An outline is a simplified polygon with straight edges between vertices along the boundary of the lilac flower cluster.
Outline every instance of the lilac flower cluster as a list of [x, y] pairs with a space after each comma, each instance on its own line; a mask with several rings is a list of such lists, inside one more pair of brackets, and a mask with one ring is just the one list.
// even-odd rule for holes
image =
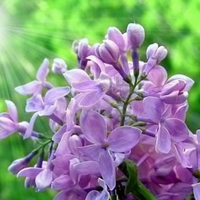
[[[200, 199], [200, 129], [193, 135], [185, 123], [186, 112], [188, 108], [187, 95], [194, 82], [190, 77], [178, 74], [168, 79], [166, 70], [159, 64], [167, 55], [166, 48], [155, 43], [148, 46], [146, 52], [146, 61], [139, 60], [139, 48], [143, 43], [145, 35], [144, 28], [138, 24], [130, 23], [127, 27], [127, 31], [122, 34], [119, 29], [111, 26], [108, 30], [103, 43], [90, 46], [87, 39], [74, 42], [73, 48], [77, 55], [78, 69], [68, 69], [65, 61], [59, 58], [55, 59], [52, 66], [52, 72], [59, 74], [66, 79], [66, 86], [56, 87], [47, 81], [47, 76], [49, 72], [49, 62], [46, 58], [37, 71], [36, 80], [15, 88], [18, 93], [29, 96], [26, 103], [26, 112], [34, 113], [29, 122], [19, 122], [17, 109], [14, 103], [10, 101], [6, 101], [8, 112], [0, 114], [0, 140], [16, 132], [25, 139], [32, 139], [37, 147], [25, 157], [15, 160], [7, 169], [19, 177], [25, 177], [25, 187], [33, 187], [38, 191], [42, 191], [48, 188], [59, 191], [53, 200], [63, 200], [67, 199], [76, 200], [167, 200]], [[39, 133], [34, 130], [34, 125], [37, 117], [47, 117], [49, 125], [49, 134]]]

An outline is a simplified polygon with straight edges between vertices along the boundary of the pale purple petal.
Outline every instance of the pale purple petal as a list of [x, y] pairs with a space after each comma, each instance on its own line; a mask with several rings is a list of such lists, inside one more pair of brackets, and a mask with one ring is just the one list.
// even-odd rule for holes
[[49, 90], [46, 94], [44, 98], [45, 105], [46, 104], [54, 104], [56, 100], [67, 95], [70, 91], [70, 87], [66, 86], [67, 87], [56, 87]]
[[10, 131], [0, 130], [0, 139], [3, 139], [7, 137], [12, 134], [13, 134], [13, 131]]
[[119, 127], [112, 131], [109, 135], [108, 137], [109, 149], [114, 152], [125, 152], [131, 150], [138, 142], [140, 138], [141, 132], [141, 130], [137, 128], [129, 126], [122, 126], [124, 127]]
[[99, 200], [99, 198], [100, 192], [95, 190], [91, 190], [93, 191], [90, 191], [87, 195], [85, 200], [94, 200], [98, 199]]
[[33, 131], [33, 127], [36, 119], [38, 117], [38, 113], [36, 112], [31, 118], [29, 125], [23, 137], [25, 139], [29, 138], [30, 137], [31, 137]]
[[1, 129], [9, 132], [13, 131], [17, 131], [18, 125], [16, 124], [10, 119], [6, 117], [1, 116], [0, 119], [0, 131]]
[[98, 161], [100, 153], [102, 152], [102, 146], [100, 145], [87, 145], [89, 146], [80, 147], [78, 148], [81, 154], [88, 157], [89, 158], [95, 161]]
[[97, 144], [101, 144], [105, 141], [107, 133], [107, 130], [105, 121], [103, 117], [98, 113], [92, 110], [86, 110], [81, 113], [80, 121], [81, 129], [83, 133], [85, 138], [92, 143]]
[[166, 71], [162, 66], [156, 65], [149, 73], [147, 77], [149, 81], [150, 80], [153, 84], [154, 82], [155, 86], [162, 86], [165, 82], [167, 79], [167, 73]]
[[35, 180], [36, 186], [39, 191], [44, 189], [50, 186], [53, 180], [53, 173], [50, 169], [46, 169], [42, 171], [37, 175]]
[[174, 118], [168, 118], [170, 119], [166, 119], [164, 123], [165, 128], [168, 130], [171, 136], [172, 140], [176, 142], [180, 142], [186, 140], [189, 136], [189, 131], [185, 123], [182, 121], [178, 119]]
[[17, 177], [27, 177], [34, 178], [44, 169], [40, 168], [29, 167], [29, 168], [22, 169], [17, 175]]
[[5, 101], [7, 106], [8, 112], [10, 116], [14, 122], [18, 122], [18, 114], [17, 109], [15, 105], [12, 101], [7, 100]]
[[144, 110], [150, 118], [150, 119], [156, 123], [158, 123], [160, 121], [162, 114], [164, 111], [164, 104], [159, 98], [153, 97], [146, 97], [143, 101]]
[[101, 61], [103, 60], [101, 60], [95, 56], [93, 55], [91, 55], [86, 58], [92, 61], [97, 64], [100, 69], [99, 75], [100, 73], [101, 72], [105, 72], [105, 64]]
[[61, 175], [52, 182], [51, 187], [53, 190], [65, 190], [71, 188], [73, 185], [73, 183], [71, 179], [68, 175]]
[[53, 135], [52, 139], [54, 142], [59, 143], [63, 135], [66, 131], [67, 127], [68, 126], [64, 125]]
[[113, 190], [115, 188], [116, 182], [116, 175], [114, 162], [112, 157], [108, 151], [104, 150], [101, 153], [100, 157], [99, 158], [100, 171], [103, 178], [103, 179], [108, 186], [110, 190]]
[[97, 162], [93, 161], [85, 161], [83, 162], [82, 162], [78, 164], [77, 163], [74, 167], [74, 170], [76, 170], [78, 174], [82, 175], [97, 174], [97, 176], [100, 172], [99, 165]]
[[34, 94], [39, 93], [42, 88], [42, 83], [38, 81], [34, 80], [34, 81], [27, 83], [27, 84], [16, 87], [15, 90], [19, 93], [23, 95], [32, 94]]
[[78, 82], [77, 83], [85, 81], [87, 81], [91, 80], [88, 74], [84, 71], [80, 69], [74, 69], [70, 70], [66, 72], [63, 74], [66, 79], [70, 85], [71, 84]]
[[97, 90], [97, 91], [90, 92], [83, 96], [84, 97], [80, 100], [79, 105], [80, 107], [84, 108], [88, 108], [93, 106], [99, 102], [103, 97], [104, 96], [104, 92], [100, 91]]
[[194, 81], [190, 78], [186, 76], [181, 74], [176, 74], [178, 75], [174, 75], [170, 78], [169, 78], [167, 82], [170, 82], [174, 80], [184, 80], [186, 83], [186, 87], [185, 85], [184, 91], [189, 91], [193, 85], [194, 83]]
[[159, 152], [165, 153], [165, 154], [169, 153], [169, 152], [171, 148], [171, 140], [170, 135], [168, 131], [164, 126], [159, 124], [159, 126], [156, 138], [156, 150]]
[[195, 198], [195, 200], [200, 200], [200, 183], [195, 183], [197, 184], [192, 184], [194, 196]]
[[44, 82], [46, 79], [46, 77], [49, 71], [48, 66], [49, 66], [49, 62], [48, 59], [45, 58], [43, 62], [39, 68], [36, 75], [37, 80], [38, 80], [42, 82]]
[[27, 99], [26, 104], [26, 109], [25, 107], [26, 112], [34, 112], [39, 111], [43, 109], [44, 109], [44, 104], [41, 94], [36, 94], [38, 95], [32, 96], [33, 97]]
[[90, 91], [94, 91], [97, 87], [98, 84], [94, 81], [92, 80], [87, 81], [74, 83], [73, 82], [72, 86], [76, 91], [80, 91], [80, 92], [84, 91], [85, 92]]

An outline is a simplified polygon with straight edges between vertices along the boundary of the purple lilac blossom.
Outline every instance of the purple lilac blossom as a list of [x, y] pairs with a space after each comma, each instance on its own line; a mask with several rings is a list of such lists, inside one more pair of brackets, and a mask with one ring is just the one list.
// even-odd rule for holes
[[[156, 43], [149, 45], [146, 51], [146, 61], [139, 60], [139, 49], [143, 42], [145, 35], [144, 29], [140, 24], [130, 23], [124, 33], [115, 27], [110, 27], [102, 43], [98, 43], [90, 46], [87, 38], [74, 42], [73, 48], [77, 56], [78, 68], [69, 70], [64, 60], [60, 58], [54, 59], [51, 72], [49, 68], [49, 61], [45, 58], [37, 72], [35, 80], [14, 89], [22, 95], [33, 95], [27, 99], [25, 111], [34, 113], [29, 122], [19, 122], [17, 107], [12, 101], [6, 101], [8, 112], [0, 113], [0, 139], [5, 138], [16, 132], [25, 139], [34, 140], [35, 150], [22, 158], [15, 160], [7, 169], [19, 177], [25, 177], [25, 188], [33, 187], [38, 191], [42, 191], [48, 188], [58, 192], [53, 200], [107, 200], [111, 199], [130, 200], [141, 199], [156, 200], [174, 200], [193, 199], [200, 200], [200, 130], [193, 134], [188, 128], [185, 121], [189, 105], [187, 99], [190, 90], [194, 83], [192, 79], [182, 74], [178, 74], [168, 78], [167, 72], [161, 64], [162, 60], [168, 55], [165, 47]], [[69, 82], [64, 86], [55, 87], [48, 80], [49, 72], [58, 74]], [[42, 134], [34, 131], [34, 124], [38, 122], [35, 119], [46, 116], [49, 128]]]

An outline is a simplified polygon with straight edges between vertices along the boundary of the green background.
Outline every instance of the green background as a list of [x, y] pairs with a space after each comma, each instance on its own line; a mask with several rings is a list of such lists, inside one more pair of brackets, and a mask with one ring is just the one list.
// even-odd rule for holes
[[[200, 12], [200, 1], [196, 0], [192, 0], [188, 1], [184, 0], [169, 1], [157, 0], [122, 0], [118, 1], [108, 0], [50, 0], [46, 1], [38, 0], [30, 0], [26, 1], [18, 0], [1, 0], [0, 5], [0, 112], [6, 110], [4, 100], [8, 99], [15, 102], [20, 112], [20, 121], [25, 120], [29, 121], [30, 115], [24, 114], [25, 98], [21, 96], [14, 91], [14, 87], [28, 82], [34, 79], [38, 67], [44, 58], [48, 58], [52, 64], [53, 59], [57, 57], [65, 59], [69, 68], [77, 67], [76, 58], [71, 48], [72, 43], [74, 40], [87, 37], [91, 45], [102, 41], [109, 26], [117, 26], [122, 32], [126, 32], [127, 23], [134, 22], [142, 24], [146, 32], [146, 38], [140, 53], [141, 59], [145, 59], [145, 50], [149, 44], [156, 42], [160, 45], [164, 45], [168, 49], [169, 53], [167, 58], [162, 63], [166, 68], [170, 76], [179, 73], [184, 74], [195, 80], [195, 84], [190, 92], [189, 101], [190, 105], [187, 117], [187, 122], [190, 129], [194, 132], [199, 127], [200, 115], [199, 103], [200, 101], [200, 66], [199, 62], [200, 52], [200, 30], [199, 26]], [[7, 171], [7, 168], [13, 160], [24, 156], [32, 150], [33, 144], [29, 141], [23, 141], [17, 134], [4, 140], [0, 141], [0, 200], [35, 200], [52, 199], [54, 193], [48, 190], [40, 193], [35, 193], [34, 189], [24, 189], [23, 184], [23, 179], [18, 179]], [[49, 80], [58, 84], [64, 85], [65, 82], [63, 78], [56, 75], [49, 77]], [[45, 131], [46, 129], [42, 122], [39, 122], [36, 128]]]

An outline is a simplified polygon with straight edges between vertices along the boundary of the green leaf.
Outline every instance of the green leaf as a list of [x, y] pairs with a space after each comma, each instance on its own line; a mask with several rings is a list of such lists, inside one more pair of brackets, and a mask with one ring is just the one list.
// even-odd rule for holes
[[152, 193], [138, 180], [138, 172], [136, 164], [131, 160], [126, 159], [119, 167], [119, 168], [124, 174], [127, 178], [127, 185], [125, 189], [125, 193], [127, 194], [131, 193], [134, 198], [134, 199], [139, 200], [156, 200], [156, 199]]
[[120, 169], [124, 174], [127, 178], [128, 179], [127, 184], [125, 191], [126, 194], [131, 193], [134, 189], [137, 183], [137, 179], [138, 173], [136, 164], [132, 162], [133, 161], [127, 159], [127, 160], [124, 161], [119, 167]]

